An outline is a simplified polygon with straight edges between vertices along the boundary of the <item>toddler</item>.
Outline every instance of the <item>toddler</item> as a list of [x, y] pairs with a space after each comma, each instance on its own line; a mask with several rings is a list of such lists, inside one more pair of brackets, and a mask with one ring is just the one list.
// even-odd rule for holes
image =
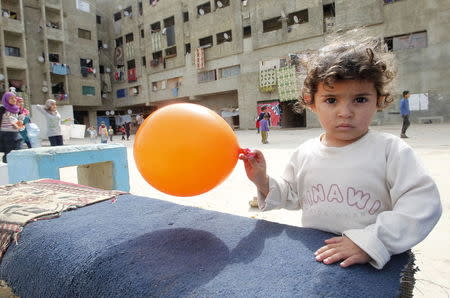
[[340, 262], [340, 266], [346, 267], [359, 263], [368, 263], [380, 270], [389, 260], [391, 255], [401, 253], [411, 248], [425, 238], [436, 224], [442, 212], [438, 189], [410, 146], [394, 135], [369, 130], [369, 126], [375, 113], [392, 102], [390, 88], [394, 75], [391, 65], [391, 54], [383, 52], [385, 48], [378, 38], [354, 41], [347, 39], [337, 40], [309, 56], [306, 65], [307, 73], [299, 106], [311, 109], [316, 115], [324, 131], [321, 135], [305, 142], [295, 150], [281, 178], [277, 179], [266, 175], [266, 164], [263, 154], [259, 150], [239, 156], [243, 160], [248, 178], [256, 185], [258, 192], [258, 206], [262, 210], [281, 208], [303, 210], [302, 221], [304, 227], [314, 228], [340, 235], [326, 240], [324, 245], [315, 252], [315, 259], [326, 264]]

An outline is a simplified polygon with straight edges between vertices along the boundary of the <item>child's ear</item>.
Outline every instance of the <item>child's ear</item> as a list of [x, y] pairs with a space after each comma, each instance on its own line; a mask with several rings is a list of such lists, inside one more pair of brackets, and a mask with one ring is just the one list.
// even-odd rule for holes
[[303, 100], [307, 106], [309, 108], [313, 111], [315, 111], [315, 106], [313, 102], [312, 104], [312, 98], [310, 93], [304, 93], [303, 98]]

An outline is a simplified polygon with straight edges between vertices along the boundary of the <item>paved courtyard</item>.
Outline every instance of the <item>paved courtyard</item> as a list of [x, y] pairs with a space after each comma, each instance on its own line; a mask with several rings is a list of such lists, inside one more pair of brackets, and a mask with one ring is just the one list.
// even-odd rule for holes
[[[449, 181], [450, 157], [450, 124], [431, 124], [427, 125], [412, 125], [408, 132], [410, 138], [406, 140], [416, 151], [436, 181], [440, 191], [444, 211], [441, 220], [431, 234], [421, 243], [414, 248], [415, 253], [420, 270], [416, 275], [417, 280], [414, 295], [418, 297], [450, 297], [450, 291], [450, 233], [450, 185]], [[242, 162], [238, 162], [237, 166], [224, 183], [207, 193], [196, 197], [180, 198], [167, 195], [156, 190], [146, 183], [137, 170], [133, 157], [133, 135], [128, 142], [120, 140], [120, 136], [114, 136], [114, 142], [126, 144], [128, 151], [128, 157], [130, 176], [131, 193], [138, 195], [170, 201], [180, 204], [188, 205], [227, 213], [272, 221], [291, 225], [300, 226], [301, 211], [276, 210], [264, 213], [249, 207], [248, 202], [255, 194], [255, 189], [252, 183], [247, 179]], [[240, 146], [244, 148], [258, 149], [262, 150], [266, 157], [269, 173], [274, 176], [280, 175], [292, 151], [304, 141], [319, 134], [322, 129], [279, 129], [270, 131], [269, 144], [261, 145], [260, 137], [255, 130], [248, 130], [236, 131]], [[61, 169], [61, 180], [72, 182], [77, 182], [76, 167]], [[391, 126], [376, 126], [371, 129], [378, 130], [398, 135], [400, 130], [399, 124]], [[69, 144], [89, 143], [90, 139], [72, 139]]]

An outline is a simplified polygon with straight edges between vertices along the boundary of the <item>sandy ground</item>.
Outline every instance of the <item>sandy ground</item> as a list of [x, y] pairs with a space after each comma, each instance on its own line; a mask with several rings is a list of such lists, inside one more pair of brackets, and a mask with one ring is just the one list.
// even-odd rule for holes
[[[441, 219], [435, 228], [427, 238], [413, 249], [415, 253], [420, 270], [416, 275], [416, 284], [414, 293], [415, 297], [450, 297], [450, 185], [449, 181], [450, 157], [450, 124], [430, 124], [426, 125], [412, 125], [408, 131], [410, 138], [406, 140], [416, 151], [421, 158], [439, 187], [444, 212]], [[196, 197], [184, 198], [173, 197], [160, 192], [153, 188], [142, 178], [137, 169], [133, 157], [133, 136], [127, 141], [121, 141], [119, 136], [115, 136], [114, 142], [126, 144], [128, 151], [128, 158], [130, 173], [131, 194], [140, 195], [170, 201], [180, 204], [188, 205], [243, 216], [267, 220], [296, 226], [300, 226], [301, 211], [280, 210], [265, 212], [260, 212], [254, 208], [250, 208], [248, 202], [255, 194], [255, 189], [252, 183], [247, 179], [242, 162], [238, 164], [230, 176], [219, 186], [207, 193]], [[281, 174], [292, 151], [304, 141], [319, 134], [322, 129], [280, 129], [271, 131], [269, 137], [269, 144], [263, 145], [260, 141], [260, 137], [255, 130], [248, 130], [236, 131], [240, 146], [244, 148], [261, 149], [266, 157], [269, 173], [275, 176]], [[77, 183], [76, 167], [61, 169], [61, 180]], [[392, 126], [376, 126], [371, 129], [378, 130], [398, 135], [400, 130], [399, 124]], [[88, 143], [89, 139], [71, 139], [70, 144]]]

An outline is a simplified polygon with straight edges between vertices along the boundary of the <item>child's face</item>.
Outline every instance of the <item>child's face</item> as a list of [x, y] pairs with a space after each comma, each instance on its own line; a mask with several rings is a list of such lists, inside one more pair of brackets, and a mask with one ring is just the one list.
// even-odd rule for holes
[[339, 147], [347, 145], [356, 141], [366, 134], [373, 117], [377, 110], [377, 92], [373, 82], [357, 80], [345, 80], [335, 82], [331, 87], [319, 82], [317, 91], [314, 97], [314, 104], [311, 105], [311, 109], [316, 113], [322, 126], [326, 131], [325, 141], [328, 146]]
[[8, 103], [11, 105], [16, 105], [17, 103], [17, 101], [16, 96], [10, 96], [8, 99]]

